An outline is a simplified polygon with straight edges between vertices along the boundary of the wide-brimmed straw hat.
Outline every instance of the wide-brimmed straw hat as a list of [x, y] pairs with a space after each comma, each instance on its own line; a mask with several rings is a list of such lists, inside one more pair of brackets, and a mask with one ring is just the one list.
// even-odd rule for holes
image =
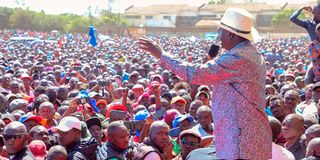
[[254, 21], [253, 18], [252, 14], [245, 10], [240, 8], [228, 8], [224, 14], [220, 22], [220, 28], [221, 28], [237, 35], [251, 41], [256, 41], [256, 40], [259, 36], [257, 31], [253, 26]]

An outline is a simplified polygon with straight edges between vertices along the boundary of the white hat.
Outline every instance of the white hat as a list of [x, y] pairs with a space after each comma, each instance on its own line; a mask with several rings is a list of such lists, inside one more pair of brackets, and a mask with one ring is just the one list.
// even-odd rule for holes
[[71, 116], [66, 116], [68, 117], [64, 117], [60, 122], [58, 126], [53, 129], [55, 131], [59, 130], [65, 132], [67, 132], [74, 128], [80, 130], [81, 130], [81, 123], [79, 119], [75, 117]]
[[253, 27], [253, 16], [247, 11], [243, 9], [237, 8], [228, 8], [224, 14], [220, 22], [220, 28], [224, 29], [239, 36], [249, 40], [252, 41], [256, 40], [254, 39], [257, 38], [258, 38], [258, 34], [257, 30]]

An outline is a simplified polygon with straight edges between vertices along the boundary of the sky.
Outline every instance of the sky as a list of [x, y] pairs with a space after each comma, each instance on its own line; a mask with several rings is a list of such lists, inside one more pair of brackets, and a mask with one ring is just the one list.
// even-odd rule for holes
[[[82, 15], [88, 13], [88, 7], [91, 6], [93, 15], [96, 10], [98, 6], [99, 9], [108, 9], [108, 1], [114, 1], [113, 12], [124, 12], [125, 9], [132, 5], [137, 6], [146, 6], [156, 4], [183, 4], [194, 5], [198, 6], [209, 1], [210, 0], [0, 0], [0, 6], [4, 6], [12, 8], [17, 7], [22, 7], [24, 8], [29, 7], [30, 10], [40, 11], [43, 10], [48, 14], [53, 14], [70, 13]], [[287, 1], [290, 3], [305, 3], [309, 0], [257, 0], [261, 2], [276, 3], [284, 3]], [[23, 4], [17, 5], [16, 1], [20, 1], [24, 2], [24, 6]], [[237, 2], [241, 2], [245, 0], [232, 0]]]

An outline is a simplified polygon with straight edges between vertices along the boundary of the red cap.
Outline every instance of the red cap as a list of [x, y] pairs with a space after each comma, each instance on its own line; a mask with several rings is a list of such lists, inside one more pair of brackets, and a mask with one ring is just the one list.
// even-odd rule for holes
[[47, 153], [46, 149], [47, 150], [46, 146], [44, 142], [40, 140], [33, 140], [28, 146], [29, 149], [34, 156], [36, 160], [45, 160], [45, 158]]
[[103, 99], [99, 100], [96, 104], [97, 106], [101, 104], [106, 106], [107, 104], [108, 103], [104, 100]]
[[110, 107], [110, 111], [115, 110], [120, 110], [126, 112], [127, 111], [127, 107], [121, 104], [115, 104]]

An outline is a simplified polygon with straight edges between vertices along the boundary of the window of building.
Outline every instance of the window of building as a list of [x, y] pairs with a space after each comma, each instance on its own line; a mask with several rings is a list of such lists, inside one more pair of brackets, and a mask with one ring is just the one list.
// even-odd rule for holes
[[144, 18], [148, 19], [146, 20], [153, 19], [153, 16], [147, 16]]
[[163, 19], [167, 19], [171, 21], [171, 16], [164, 16]]
[[129, 19], [140, 19], [142, 17], [138, 15], [127, 15], [126, 18]]

